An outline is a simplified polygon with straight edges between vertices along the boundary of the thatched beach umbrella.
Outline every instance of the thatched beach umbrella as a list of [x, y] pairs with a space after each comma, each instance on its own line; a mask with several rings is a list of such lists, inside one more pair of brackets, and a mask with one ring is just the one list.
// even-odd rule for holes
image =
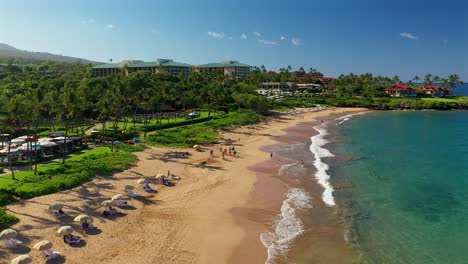
[[154, 177], [157, 179], [163, 179], [167, 176], [164, 174], [159, 174]]
[[55, 203], [57, 204], [53, 204], [49, 206], [49, 209], [55, 211], [57, 211], [63, 208], [64, 206], [63, 204]]
[[124, 196], [121, 194], [117, 194], [115, 195], [110, 199], [113, 201], [124, 199]]
[[29, 255], [25, 254], [27, 255], [21, 255], [17, 257], [12, 260], [11, 264], [31, 264], [33, 260], [32, 259]]
[[93, 219], [89, 216], [85, 214], [81, 214], [83, 215], [80, 215], [74, 218], [74, 221], [76, 222], [85, 223], [83, 222], [92, 223], [93, 221]]
[[111, 200], [106, 200], [102, 202], [101, 205], [108, 207], [112, 206], [113, 205], [113, 201]]
[[63, 226], [61, 227], [57, 230], [57, 234], [60, 236], [64, 236], [72, 233], [73, 232], [73, 228], [70, 226]]
[[139, 179], [137, 181], [138, 184], [143, 184], [147, 183], [147, 180], [143, 178]]
[[3, 230], [0, 234], [0, 240], [7, 240], [15, 238], [18, 234], [17, 231], [16, 231], [12, 229], [5, 229], [7, 230]]
[[128, 191], [129, 190], [133, 190], [135, 187], [131, 185], [126, 185], [125, 187], [124, 185], [124, 190]]
[[49, 241], [45, 240], [44, 240], [42, 241], [41, 241], [35, 244], [33, 248], [40, 251], [44, 251], [49, 250], [53, 247], [53, 243]]

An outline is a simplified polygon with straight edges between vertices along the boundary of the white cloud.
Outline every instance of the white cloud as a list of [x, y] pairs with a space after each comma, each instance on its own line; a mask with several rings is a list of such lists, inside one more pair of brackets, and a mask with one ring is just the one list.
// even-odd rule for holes
[[87, 19], [80, 22], [83, 24], [94, 24], [95, 22], [96, 21], [92, 18]]
[[291, 41], [292, 44], [296, 46], [301, 45], [301, 40], [297, 38], [292, 38]]
[[404, 38], [415, 40], [416, 40], [419, 38], [411, 33], [406, 32], [402, 32], [401, 34], [400, 32], [400, 36]]
[[207, 34], [212, 37], [216, 39], [223, 39], [225, 36], [226, 35], [222, 32], [217, 32], [209, 31]]
[[240, 39], [247, 39], [247, 35], [243, 33], [242, 35], [241, 33]]
[[271, 41], [262, 39], [258, 39], [258, 42], [266, 45], [276, 45], [279, 43], [276, 41]]
[[112, 29], [116, 27], [112, 24], [108, 24], [107, 26], [106, 24], [106, 28]]
[[285, 36], [281, 36], [280, 39], [281, 41], [282, 39], [282, 41], [286, 39], [286, 37]]
[[258, 37], [261, 37], [261, 33], [254, 31], [256, 32], [251, 33], [254, 35]]

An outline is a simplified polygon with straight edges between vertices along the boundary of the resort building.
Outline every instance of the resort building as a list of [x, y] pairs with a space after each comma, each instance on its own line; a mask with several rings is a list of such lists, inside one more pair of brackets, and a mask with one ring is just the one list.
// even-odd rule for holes
[[426, 95], [434, 97], [440, 97], [445, 95], [445, 90], [444, 88], [440, 86], [430, 85], [425, 85], [421, 87], [416, 87], [415, 89], [422, 92]]
[[322, 86], [317, 84], [305, 83], [283, 82], [265, 82], [258, 85], [256, 90], [259, 94], [268, 96], [273, 95], [284, 95], [300, 93], [309, 92], [322, 92]]
[[291, 94], [295, 92], [297, 89], [296, 84], [291, 82], [265, 82], [258, 85], [256, 90], [259, 94], [268, 96], [273, 95]]
[[218, 63], [210, 63], [196, 66], [193, 68], [197, 71], [204, 72], [213, 72], [227, 75], [231, 75], [238, 79], [242, 78], [250, 73], [251, 71], [252, 66], [246, 64], [240, 63], [237, 61], [231, 61], [227, 60], [229, 61], [225, 61]]
[[187, 76], [191, 73], [192, 69], [192, 65], [173, 61], [174, 60], [169, 59], [158, 59], [154, 62], [147, 62], [135, 60], [131, 60], [123, 61], [120, 63], [109, 63], [97, 65], [92, 67], [93, 75], [99, 77], [106, 76], [112, 74], [123, 74], [127, 75], [133, 72], [144, 70], [149, 71], [153, 73], [159, 73], [163, 72], [175, 75], [183, 74]]
[[417, 91], [413, 89], [407, 85], [405, 84], [399, 83], [385, 89], [386, 94], [387, 94], [394, 97], [401, 97], [405, 96], [408, 97], [417, 96]]

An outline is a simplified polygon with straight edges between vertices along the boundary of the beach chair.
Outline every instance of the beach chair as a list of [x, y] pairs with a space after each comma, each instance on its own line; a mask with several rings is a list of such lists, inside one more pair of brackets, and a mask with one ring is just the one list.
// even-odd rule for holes
[[126, 201], [121, 200], [117, 200], [116, 202], [115, 200], [116, 205], [120, 207], [125, 206], [127, 206], [128, 205]]
[[82, 224], [81, 227], [83, 231], [87, 231], [92, 230], [96, 228], [97, 227], [92, 224], [88, 224], [87, 228], [86, 226], [85, 228]]
[[73, 244], [77, 244], [81, 242], [81, 238], [78, 236], [73, 236], [72, 234], [71, 238], [65, 237], [64, 238], [64, 242], [70, 245]]
[[60, 252], [51, 250], [46, 250], [48, 251], [43, 251], [41, 254], [41, 256], [48, 260], [56, 258], [60, 256], [61, 254]]
[[15, 239], [7, 239], [9, 240], [4, 240], [2, 241], [6, 247], [11, 249], [15, 248], [20, 244], [22, 244], [22, 241]]
[[180, 177], [175, 175], [171, 175], [171, 178], [175, 180], [179, 180], [182, 178]]
[[144, 191], [148, 192], [152, 192], [155, 190], [153, 189], [149, 186], [143, 186]]
[[135, 197], [139, 197], [140, 195], [139, 194], [132, 191], [128, 191], [127, 194], [128, 196], [134, 198]]
[[55, 212], [53, 213], [54, 217], [57, 217], [55, 218], [60, 219], [66, 216], [65, 212], [64, 214], [57, 213], [59, 212]]

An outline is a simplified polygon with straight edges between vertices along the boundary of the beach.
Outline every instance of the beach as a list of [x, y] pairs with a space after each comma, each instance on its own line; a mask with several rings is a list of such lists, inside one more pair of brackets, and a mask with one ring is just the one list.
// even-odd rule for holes
[[[267, 249], [260, 239], [261, 235], [270, 232], [282, 209], [288, 189], [288, 180], [278, 176], [278, 169], [292, 161], [291, 157], [281, 156], [281, 147], [296, 142], [302, 142], [316, 133], [311, 127], [323, 120], [365, 110], [352, 108], [335, 108], [312, 113], [306, 109], [293, 115], [284, 115], [253, 127], [244, 127], [222, 133], [225, 139], [231, 139], [240, 157], [227, 156], [225, 160], [221, 159], [220, 145], [205, 147], [206, 151], [200, 152], [190, 149], [151, 148], [135, 154], [140, 158], [133, 168], [109, 177], [99, 177], [77, 188], [18, 202], [7, 206], [8, 213], [18, 216], [22, 220], [11, 228], [18, 231], [25, 246], [9, 252], [2, 249], [0, 253], [0, 263], [8, 263], [16, 254], [28, 253], [35, 259], [41, 259], [40, 252], [29, 250], [38, 241], [45, 239], [54, 242], [54, 250], [61, 252], [64, 258], [47, 263], [196, 263], [265, 263], [268, 258]], [[330, 207], [323, 202], [320, 196], [323, 189], [312, 176], [305, 184], [320, 195], [313, 197], [314, 217], [308, 225], [316, 225], [319, 232], [308, 231], [306, 241], [298, 235], [295, 249], [287, 253], [293, 257], [307, 251], [305, 245], [315, 240], [318, 252], [312, 252], [308, 259], [329, 255], [331, 259], [342, 260], [334, 263], [351, 263], [351, 253], [344, 240], [344, 231], [335, 207]], [[135, 191], [143, 195], [138, 199], [129, 199], [127, 208], [116, 208], [120, 213], [114, 218], [105, 218], [101, 216], [103, 208], [99, 204], [116, 194], [123, 193], [123, 186], [130, 184], [137, 186], [136, 180], [142, 177], [153, 177], [160, 173], [165, 174], [169, 171], [182, 178], [172, 187], [151, 184], [159, 191], [154, 194], [145, 193], [140, 187]], [[71, 225], [80, 230], [71, 216], [57, 221], [47, 208], [52, 203], [65, 203], [64, 211], [73, 216], [84, 213], [93, 216], [97, 230], [89, 235], [77, 232], [85, 241], [80, 247], [71, 247], [64, 244], [61, 237], [56, 236], [55, 231], [62, 225]], [[185, 152], [191, 153], [187, 159], [182, 157]], [[214, 149], [214, 157], [210, 157], [210, 149]], [[301, 157], [292, 157], [297, 163]], [[330, 251], [338, 248], [338, 253]], [[269, 158], [273, 151], [273, 159]], [[279, 260], [274, 263], [283, 263]]]

